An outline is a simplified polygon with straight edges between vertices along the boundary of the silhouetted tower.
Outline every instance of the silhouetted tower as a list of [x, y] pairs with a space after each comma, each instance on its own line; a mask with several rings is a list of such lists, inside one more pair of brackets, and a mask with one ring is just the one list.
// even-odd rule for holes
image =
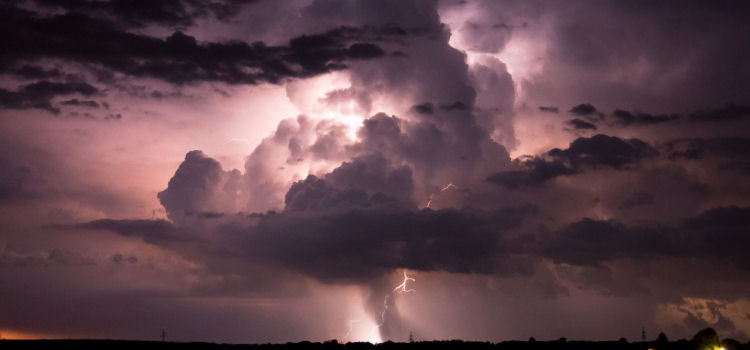
[[160, 337], [162, 342], [164, 342], [166, 339], [166, 333], [165, 329], [162, 329], [161, 335]]
[[412, 343], [414, 342], [413, 334], [414, 333], [410, 332], [409, 337], [409, 342]]
[[646, 336], [645, 327], [642, 327], [642, 342], [646, 342]]

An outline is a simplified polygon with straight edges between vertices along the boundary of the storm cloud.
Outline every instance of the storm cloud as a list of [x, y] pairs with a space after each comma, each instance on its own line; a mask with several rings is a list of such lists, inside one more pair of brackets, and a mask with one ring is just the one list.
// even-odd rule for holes
[[639, 338], [642, 327], [678, 339], [710, 325], [746, 341], [750, 268], [745, 257], [750, 198], [748, 62], [747, 6], [740, 2], [686, 3], [679, 8], [650, 2], [586, 1], [234, 1], [170, 0], [134, 5], [126, 1], [31, 1], [0, 4], [0, 214], [0, 310], [0, 331], [14, 337], [151, 339], [164, 329], [177, 341], [281, 342], [305, 340], [406, 341], [411, 333], [419, 339], [598, 339]]
[[[249, 44], [241, 41], [219, 43], [213, 42], [199, 43], [196, 38], [177, 30], [163, 39], [120, 30], [110, 22], [73, 12], [50, 17], [42, 17], [28, 11], [5, 7], [4, 11], [8, 19], [0, 29], [3, 41], [0, 45], [6, 48], [4, 56], [5, 65], [11, 67], [22, 62], [43, 58], [55, 58], [102, 66], [114, 71], [134, 76], [151, 77], [174, 83], [186, 83], [204, 81], [218, 81], [236, 84], [240, 83], [255, 84], [262, 82], [278, 82], [283, 78], [307, 77], [345, 68], [344, 61], [348, 59], [369, 59], [384, 56], [384, 51], [374, 44], [353, 42], [359, 32], [356, 28], [334, 29], [323, 34], [305, 35], [291, 39], [285, 46], [269, 46], [261, 42]], [[20, 33], [17, 28], [25, 28]]]
[[613, 168], [619, 170], [624, 170], [637, 164], [640, 160], [656, 156], [658, 152], [646, 143], [638, 139], [622, 139], [601, 134], [588, 138], [579, 138], [572, 142], [567, 149], [560, 149], [556, 148], [549, 151], [542, 157], [533, 157], [529, 159], [520, 158], [515, 160], [515, 165], [521, 168], [520, 170], [512, 170], [491, 175], [486, 179], [491, 182], [503, 185], [509, 188], [517, 188], [521, 186], [532, 186], [539, 185], [558, 176], [575, 174], [588, 170], [593, 170], [603, 168]]

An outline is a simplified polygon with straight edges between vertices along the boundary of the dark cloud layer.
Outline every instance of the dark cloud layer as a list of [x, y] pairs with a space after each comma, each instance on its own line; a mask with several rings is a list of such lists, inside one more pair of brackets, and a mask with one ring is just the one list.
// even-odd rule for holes
[[11, 91], [0, 88], [0, 106], [11, 109], [23, 109], [34, 108], [43, 109], [55, 114], [59, 114], [60, 109], [52, 105], [52, 99], [58, 96], [63, 96], [77, 94], [84, 96], [91, 96], [98, 92], [98, 88], [83, 82], [54, 82], [44, 80], [22, 86], [16, 91]]
[[[55, 59], [106, 69], [97, 73], [100, 79], [109, 79], [113, 73], [122, 73], [129, 76], [154, 78], [177, 84], [204, 82], [222, 82], [232, 84], [278, 83], [287, 78], [303, 78], [346, 68], [346, 61], [371, 59], [385, 56], [385, 51], [376, 44], [357, 41], [378, 35], [378, 40], [394, 35], [391, 29], [363, 29], [340, 27], [321, 34], [305, 35], [292, 39], [284, 46], [269, 46], [261, 42], [247, 43], [243, 41], [213, 42], [200, 43], [193, 37], [178, 30], [164, 39], [126, 31], [119, 24], [140, 25], [160, 19], [171, 25], [191, 24], [193, 19], [210, 13], [219, 18], [227, 18], [246, 1], [212, 2], [176, 0], [152, 3], [148, 6], [136, 6], [120, 1], [105, 1], [101, 2], [79, 1], [62, 2], [44, 1], [45, 5], [66, 9], [62, 14], [43, 15], [5, 3], [0, 8], [4, 20], [0, 27], [0, 61], [3, 67], [0, 72], [28, 79], [61, 77], [65, 74], [57, 68], [49, 69], [27, 62]], [[1, 102], [3, 107], [16, 109], [39, 108], [58, 114], [60, 109], [52, 105], [51, 98], [58, 94], [78, 92], [88, 95], [92, 93], [76, 88], [64, 89], [49, 84], [65, 84], [60, 82], [41, 81], [19, 87], [18, 91], [2, 90]], [[117, 14], [113, 19], [97, 14]]]
[[[164, 38], [132, 32], [126, 28], [153, 22], [158, 18], [167, 20], [161, 24], [176, 26], [192, 24], [195, 19], [209, 15], [225, 20], [247, 1], [213, 2], [176, 0], [152, 3], [148, 6], [136, 6], [120, 1], [43, 1], [43, 5], [66, 10], [62, 13], [43, 14], [4, 3], [0, 5], [0, 13], [4, 20], [0, 27], [1, 66], [0, 73], [24, 79], [63, 79], [81, 81], [83, 77], [65, 72], [75, 63], [93, 71], [96, 79], [108, 85], [119, 73], [130, 77], [153, 78], [180, 85], [207, 82], [219, 82], [233, 84], [279, 83], [289, 78], [304, 78], [348, 68], [347, 61], [367, 60], [386, 56], [386, 52], [379, 45], [369, 41], [383, 41], [408, 34], [397, 27], [338, 27], [319, 34], [306, 34], [289, 40], [285, 45], [271, 46], [259, 41], [250, 43], [240, 40], [217, 42], [199, 42], [196, 38], [181, 31], [176, 31]], [[71, 93], [60, 89], [40, 91], [37, 85], [48, 84], [71, 84], [62, 81], [43, 80], [20, 86], [15, 90], [0, 89], [0, 107], [15, 109], [40, 108], [58, 115], [63, 104], [55, 106], [52, 99], [55, 95]], [[54, 68], [44, 67], [51, 59], [66, 63]], [[90, 103], [78, 105], [94, 107]]]
[[[223, 247], [202, 247], [223, 254], [244, 256], [248, 261], [262, 260], [273, 265], [280, 265], [327, 282], [358, 283], [369, 281], [398, 268], [426, 271], [445, 271], [457, 273], [500, 273], [509, 267], [497, 265], [514, 254], [523, 254], [583, 266], [599, 266], [603, 263], [624, 259], [658, 261], [662, 259], [683, 259], [698, 258], [724, 262], [730, 266], [749, 271], [750, 265], [746, 262], [744, 248], [748, 243], [747, 230], [750, 208], [718, 207], [689, 218], [674, 226], [625, 224], [616, 220], [597, 220], [586, 218], [568, 225], [560, 231], [543, 233], [537, 240], [512, 239], [502, 232], [515, 228], [537, 212], [533, 207], [507, 208], [493, 211], [444, 209], [436, 211], [425, 209], [416, 211], [351, 203], [347, 206], [307, 207], [289, 207], [284, 212], [253, 215], [240, 221], [232, 220], [218, 228], [226, 238], [212, 244], [228, 244]], [[125, 236], [137, 236], [148, 242], [167, 247], [176, 241], [205, 246], [208, 242], [191, 235], [191, 227], [181, 227], [162, 220], [98, 220], [69, 227], [112, 231]], [[318, 183], [319, 191], [333, 191], [318, 179], [308, 179], [298, 184]]]
[[86, 266], [95, 265], [95, 261], [90, 258], [82, 256], [80, 254], [55, 248], [51, 250], [46, 254], [34, 255], [8, 254], [0, 254], [0, 267], [19, 267], [23, 268], [30, 267], [67, 266]]
[[666, 147], [670, 151], [669, 158], [673, 160], [682, 158], [691, 159], [701, 159], [709, 155], [722, 158], [726, 158], [738, 160], [747, 160], [750, 155], [750, 139], [743, 137], [718, 137], [720, 138], [700, 139], [681, 139], [670, 141]]
[[725, 262], [730, 266], [748, 270], [750, 266], [744, 257], [744, 248], [748, 243], [747, 226], [750, 221], [750, 208], [728, 207], [718, 207], [687, 219], [676, 227], [658, 226], [640, 226], [629, 225], [614, 221], [600, 221], [587, 218], [569, 225], [561, 232], [543, 243], [541, 249], [544, 254], [562, 262], [580, 265], [598, 265], [610, 260], [621, 259], [647, 259], [680, 258], [687, 259], [697, 257], [702, 259]]
[[620, 126], [635, 126], [639, 125], [644, 126], [668, 123], [688, 122], [697, 123], [716, 122], [714, 123], [729, 122], [743, 120], [750, 115], [750, 108], [746, 106], [733, 104], [730, 103], [720, 107], [702, 109], [693, 111], [684, 115], [679, 113], [659, 114], [651, 114], [637, 111], [633, 112], [625, 110], [617, 109], [611, 115]]
[[73, 99], [62, 101], [60, 103], [61, 105], [76, 106], [80, 106], [94, 108], [98, 108], [101, 106], [96, 101], [90, 100], [79, 100], [75, 98]]
[[702, 110], [697, 111], [692, 113], [688, 116], [690, 120], [701, 122], [714, 121], [724, 121], [742, 118], [746, 118], [750, 117], [750, 107], [742, 105], [736, 105], [731, 103], [722, 107]]
[[513, 189], [526, 186], [538, 186], [558, 176], [576, 174], [575, 170], [570, 168], [560, 161], [548, 161], [544, 159], [536, 157], [529, 158], [531, 159], [516, 160], [516, 162], [523, 170], [512, 170], [491, 175], [486, 179], [490, 182], [502, 185], [508, 188]]
[[424, 114], [433, 114], [434, 112], [434, 106], [430, 103], [424, 103], [422, 104], [415, 105], [412, 107], [417, 113]]
[[490, 213], [449, 210], [433, 211], [429, 209], [415, 212], [385, 209], [355, 210], [324, 212], [319, 215], [285, 213], [263, 217], [257, 226], [247, 230], [248, 241], [246, 245], [253, 254], [257, 254], [324, 281], [353, 282], [366, 282], [399, 268], [405, 268], [423, 271], [446, 271], [459, 273], [488, 272], [495, 270], [495, 261], [504, 248], [500, 245], [502, 231], [520, 224], [523, 211], [509, 210]]
[[588, 122], [578, 118], [573, 118], [575, 119], [568, 120], [566, 123], [573, 127], [574, 129], [583, 130], [589, 129], [590, 130], [596, 130], [597, 128], [595, 124]]
[[110, 230], [124, 236], [135, 236], [143, 238], [147, 242], [158, 244], [165, 241], [178, 240], [182, 240], [186, 239], [170, 222], [163, 220], [146, 220], [142, 219], [128, 220], [103, 219], [80, 224], [72, 225], [52, 226], [55, 227], [70, 229], [76, 228], [92, 230]]
[[524, 186], [535, 186], [540, 185], [558, 176], [576, 174], [588, 170], [606, 168], [625, 170], [636, 164], [643, 159], [656, 156], [658, 152], [648, 144], [638, 139], [622, 139], [601, 134], [588, 138], [579, 138], [572, 142], [567, 149], [560, 149], [556, 148], [549, 151], [542, 157], [523, 158], [515, 160], [515, 164], [522, 169], [497, 173], [489, 176], [488, 181], [510, 188], [516, 188]]
[[624, 126], [633, 125], [649, 125], [669, 122], [680, 118], [680, 115], [676, 114], [670, 114], [654, 115], [638, 112], [633, 112], [617, 109], [612, 113], [618, 123]]
[[8, 69], [6, 73], [24, 79], [35, 79], [54, 78], [61, 77], [65, 74], [58, 69], [46, 69], [42, 67], [26, 64]]
[[582, 116], [589, 116], [596, 115], [598, 112], [596, 108], [592, 105], [587, 103], [583, 103], [575, 106], [571, 108], [568, 112], [575, 115]]
[[559, 108], [554, 106], [539, 106], [538, 109], [543, 112], [555, 113], [559, 113]]
[[623, 169], [641, 159], [654, 156], [659, 153], [647, 143], [638, 139], [622, 139], [605, 135], [599, 134], [589, 138], [579, 138], [572, 142], [566, 150], [554, 149], [547, 152], [551, 156], [567, 162], [574, 168], [588, 167], [592, 168], [607, 167], [611, 167], [617, 169]]
[[152, 77], [175, 83], [185, 83], [207, 81], [254, 84], [261, 82], [277, 82], [286, 77], [307, 77], [344, 68], [343, 62], [348, 59], [366, 59], [384, 56], [384, 51], [374, 44], [362, 43], [347, 44], [354, 29], [333, 30], [323, 34], [302, 36], [291, 40], [287, 46], [268, 46], [260, 42], [249, 44], [240, 41], [220, 43], [200, 43], [193, 37], [178, 31], [163, 39], [121, 31], [106, 21], [75, 13], [46, 17], [7, 6], [1, 9], [7, 19], [0, 28], [2, 39], [1, 46], [5, 48], [2, 58], [6, 66], [12, 66], [21, 62], [43, 58], [56, 58], [103, 66], [114, 71], [134, 76]]
[[189, 26], [194, 24], [197, 19], [208, 17], [212, 17], [222, 20], [228, 20], [235, 16], [242, 7], [254, 1], [252, 0], [223, 0], [219, 1], [195, 0], [168, 0], [150, 1], [139, 5], [126, 0], [113, 0], [101, 1], [79, 0], [68, 1], [64, 0], [38, 0], [38, 4], [75, 13], [84, 13], [92, 17], [109, 17], [124, 25], [131, 26], [140, 26], [150, 24], [155, 24], [169, 26]]

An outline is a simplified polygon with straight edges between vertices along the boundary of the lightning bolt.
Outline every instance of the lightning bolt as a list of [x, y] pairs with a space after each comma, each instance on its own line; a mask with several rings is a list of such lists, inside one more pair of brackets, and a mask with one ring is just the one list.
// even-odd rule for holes
[[445, 191], [452, 188], [456, 188], [458, 187], [452, 184], [453, 183], [449, 183], [441, 189], [441, 192]]
[[389, 307], [388, 300], [389, 302], [390, 296], [391, 295], [386, 295], [383, 302], [383, 310], [381, 313], [381, 318], [380, 322], [373, 328], [378, 328], [382, 326], [385, 322], [385, 315]]
[[417, 290], [407, 288], [407, 282], [410, 281], [415, 282], [415, 279], [408, 276], [404, 270], [403, 272], [404, 278], [402, 282], [398, 285], [394, 287], [392, 291], [384, 297], [383, 306], [383, 310], [381, 313], [381, 317], [380, 321], [374, 328], [375, 330], [379, 328], [385, 324], [385, 315], [389, 308], [389, 302], [392, 294], [398, 292], [408, 293], [409, 292], [414, 292]]
[[[445, 191], [452, 188], [459, 188], [451, 183], [448, 183], [447, 185], [440, 189], [440, 192], [444, 192]], [[430, 194], [427, 201], [426, 208], [430, 208], [432, 200], [433, 200], [434, 194]]]
[[349, 320], [349, 325], [348, 329], [346, 333], [342, 338], [342, 343], [346, 340], [352, 331], [353, 329], [353, 325], [356, 323], [360, 322], [360, 320]]
[[406, 285], [407, 281], [411, 281], [415, 282], [416, 280], [407, 276], [405, 271], [403, 272], [404, 278], [403, 282], [394, 288], [392, 292], [395, 292], [400, 289], [403, 292], [413, 292], [416, 290], [412, 289], [407, 289]]
[[[385, 295], [383, 302], [383, 309], [380, 316], [380, 322], [373, 327], [373, 331], [378, 329], [385, 324], [385, 316], [388, 310], [390, 305], [391, 295], [395, 293], [405, 293], [414, 292], [417, 290], [406, 287], [409, 281], [416, 282], [416, 279], [408, 276], [404, 270], [403, 272], [404, 278], [402, 282], [393, 288], [391, 292]], [[354, 324], [360, 322], [360, 320], [349, 320], [348, 330], [342, 338], [343, 343], [349, 336], [353, 330]]]

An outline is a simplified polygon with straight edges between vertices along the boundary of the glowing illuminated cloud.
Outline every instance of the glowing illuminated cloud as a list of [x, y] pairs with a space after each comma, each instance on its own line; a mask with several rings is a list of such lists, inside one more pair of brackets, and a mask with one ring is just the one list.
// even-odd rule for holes
[[[750, 198], [747, 184], [748, 110], [749, 73], [747, 2], [685, 2], [678, 10], [652, 2], [583, 1], [379, 0], [375, 1], [168, 1], [116, 14], [110, 1], [3, 1], [4, 46], [0, 77], [0, 218], [0, 326], [3, 338], [92, 336], [137, 339], [157, 337], [163, 326], [175, 339], [235, 342], [284, 342], [290, 340], [404, 340], [406, 327], [430, 338], [452, 337], [477, 340], [635, 337], [620, 329], [662, 329], [673, 339], [690, 336], [696, 324], [714, 326], [723, 335], [748, 340], [748, 270], [746, 250]], [[287, 211], [285, 194], [310, 174], [321, 180], [310, 196], [330, 196], [334, 205], [306, 202]], [[391, 197], [400, 205], [373, 206], [376, 193]], [[655, 150], [644, 157], [631, 145], [636, 141]], [[416, 285], [409, 267], [420, 271], [418, 293], [409, 293]], [[319, 259], [297, 259], [296, 248]], [[165, 2], [185, 11], [159, 11]], [[381, 130], [360, 129], [367, 119]], [[358, 167], [360, 173], [328, 175]]]

